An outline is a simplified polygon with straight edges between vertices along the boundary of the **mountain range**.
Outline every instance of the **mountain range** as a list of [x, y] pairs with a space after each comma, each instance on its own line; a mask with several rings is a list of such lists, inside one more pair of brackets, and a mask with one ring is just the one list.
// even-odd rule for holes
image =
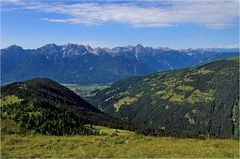
[[147, 134], [151, 133], [156, 134], [170, 134], [174, 135], [199, 134], [221, 137], [234, 137], [238, 138], [239, 134], [239, 62], [239, 58], [232, 58], [213, 62], [195, 68], [181, 69], [156, 73], [147, 76], [137, 77], [133, 77], [119, 81], [111, 85], [111, 87], [103, 90], [92, 91], [87, 100], [104, 112], [131, 122], [136, 126], [142, 129]]
[[52, 44], [48, 44], [44, 46], [36, 49], [24, 49], [21, 47], [14, 45], [4, 49], [1, 49], [1, 84], [3, 85], [12, 82], [30, 79], [40, 77], [49, 78], [61, 83], [74, 83], [83, 85], [92, 84], [102, 84], [111, 83], [127, 77], [145, 75], [155, 72], [190, 67], [213, 61], [232, 57], [239, 56], [238, 49], [178, 49], [144, 47], [139, 44], [135, 46], [108, 48], [92, 48], [88, 46], [73, 44], [60, 45]]

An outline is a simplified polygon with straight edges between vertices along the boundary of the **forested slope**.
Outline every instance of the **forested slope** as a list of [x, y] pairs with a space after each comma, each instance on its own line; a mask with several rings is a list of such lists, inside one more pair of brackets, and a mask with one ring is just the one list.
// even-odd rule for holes
[[167, 134], [179, 136], [188, 134], [197, 135], [207, 135], [221, 137], [238, 137], [239, 133], [239, 58], [231, 58], [233, 59], [224, 60], [210, 63], [196, 68], [175, 70], [176, 71], [169, 71], [152, 74], [148, 76], [131, 78], [114, 83], [111, 87], [100, 91], [92, 92], [89, 96], [89, 101], [103, 111], [110, 114], [132, 122], [139, 127], [142, 128], [144, 133], [163, 134]]
[[73, 92], [65, 87], [51, 80], [38, 78], [26, 81], [14, 83], [8, 85], [1, 88], [1, 116], [2, 122], [5, 127], [3, 127], [2, 132], [11, 133], [12, 129], [19, 128], [19, 133], [30, 130], [37, 133], [46, 134], [58, 135], [73, 134], [82, 134], [86, 135], [91, 134], [95, 134], [99, 133], [91, 130], [92, 129], [88, 129], [83, 125], [90, 124], [103, 125], [111, 127], [130, 129], [131, 125], [118, 119], [109, 116], [105, 114], [85, 101]]

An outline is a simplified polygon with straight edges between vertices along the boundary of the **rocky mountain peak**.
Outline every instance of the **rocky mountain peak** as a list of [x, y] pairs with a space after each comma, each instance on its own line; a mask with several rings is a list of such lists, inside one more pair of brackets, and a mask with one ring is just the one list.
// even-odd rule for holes
[[84, 45], [72, 44], [66, 44], [68, 45], [64, 45], [62, 46], [63, 54], [64, 57], [68, 56], [72, 56], [85, 54], [89, 52], [88, 51]]
[[19, 46], [15, 45], [11, 45], [13, 46], [9, 46], [9, 47], [5, 49], [9, 51], [14, 51], [23, 50], [23, 48]]
[[37, 49], [36, 52], [40, 54], [49, 55], [55, 55], [61, 53], [59, 52], [60, 48], [59, 46], [53, 43], [54, 44], [48, 44], [42, 47]]
[[144, 52], [145, 50], [145, 49], [142, 45], [138, 44], [134, 47], [136, 53]]

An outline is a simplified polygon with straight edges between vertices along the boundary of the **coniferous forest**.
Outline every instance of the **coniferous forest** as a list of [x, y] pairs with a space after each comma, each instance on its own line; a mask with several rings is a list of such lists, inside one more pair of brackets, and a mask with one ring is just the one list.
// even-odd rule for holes
[[147, 76], [131, 78], [114, 83], [111, 87], [106, 89], [92, 92], [89, 101], [94, 105], [112, 115], [131, 122], [140, 129], [139, 132], [146, 134], [162, 135], [185, 136], [207, 136], [229, 138], [238, 138], [239, 134], [239, 58], [235, 58], [214, 62], [194, 68], [156, 73]]
[[13, 120], [20, 124], [21, 128], [27, 130], [25, 129], [31, 130], [37, 133], [43, 134], [56, 135], [65, 135], [78, 134], [87, 135], [98, 134], [98, 132], [91, 129], [86, 128], [83, 126], [88, 124], [93, 125], [101, 125], [116, 128], [128, 129], [130, 130], [134, 128], [130, 123], [119, 120], [121, 119], [114, 118], [108, 115], [103, 113], [99, 110], [86, 102], [73, 92], [57, 83], [51, 80], [47, 79], [32, 79], [32, 80], [16, 83], [5, 86], [1, 88], [2, 95], [1, 102], [1, 119], [6, 122], [6, 121]]

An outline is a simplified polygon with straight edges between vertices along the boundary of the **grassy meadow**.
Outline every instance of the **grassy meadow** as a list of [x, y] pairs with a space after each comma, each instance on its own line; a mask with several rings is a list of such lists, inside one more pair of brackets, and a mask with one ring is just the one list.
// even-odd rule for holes
[[99, 126], [96, 126], [92, 129], [96, 129], [106, 135], [98, 136], [47, 136], [32, 134], [19, 135], [15, 134], [3, 134], [1, 137], [1, 157], [54, 157], [58, 158], [63, 157], [76, 157], [91, 158], [95, 157], [112, 158], [152, 158], [157, 157], [170, 158], [184, 158], [188, 157], [197, 158], [239, 158], [239, 140], [223, 139], [208, 139], [204, 140], [194, 139], [182, 139], [170, 137], [154, 137], [137, 135], [132, 132], [124, 130], [118, 130], [118, 136], [111, 137], [110, 135], [113, 130], [108, 128]]

